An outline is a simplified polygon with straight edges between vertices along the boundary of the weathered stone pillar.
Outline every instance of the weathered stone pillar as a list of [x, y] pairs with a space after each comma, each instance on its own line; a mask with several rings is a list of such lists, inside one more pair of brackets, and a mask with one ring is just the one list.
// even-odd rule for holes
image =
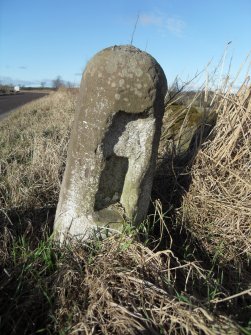
[[121, 230], [123, 218], [127, 218], [136, 224], [140, 223], [146, 216], [149, 204], [164, 108], [164, 98], [167, 86], [165, 76], [161, 67], [150, 55], [132, 46], [127, 45], [107, 48], [95, 55], [86, 67], [81, 81], [79, 103], [70, 139], [66, 168], [61, 189], [54, 226], [55, 238], [62, 242], [66, 237], [75, 237], [88, 240], [96, 229], [107, 227], [112, 230]]

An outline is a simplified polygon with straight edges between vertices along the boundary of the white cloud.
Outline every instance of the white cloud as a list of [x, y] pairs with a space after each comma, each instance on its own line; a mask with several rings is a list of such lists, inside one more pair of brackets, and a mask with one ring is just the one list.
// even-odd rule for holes
[[167, 20], [167, 29], [171, 32], [175, 34], [180, 36], [183, 32], [185, 28], [186, 25], [184, 21], [183, 20], [171, 17], [170, 16]]
[[181, 18], [165, 15], [167, 14], [160, 13], [154, 14], [156, 13], [149, 13], [151, 14], [143, 13], [145, 14], [141, 14], [139, 19], [139, 23], [145, 26], [154, 26], [159, 28], [163, 32], [169, 32], [175, 35], [180, 37], [184, 31], [184, 30], [186, 26], [185, 20], [184, 22]]
[[152, 14], [142, 14], [141, 16], [140, 14], [139, 22], [143, 25], [147, 25], [162, 26], [163, 24], [163, 18], [160, 16]]

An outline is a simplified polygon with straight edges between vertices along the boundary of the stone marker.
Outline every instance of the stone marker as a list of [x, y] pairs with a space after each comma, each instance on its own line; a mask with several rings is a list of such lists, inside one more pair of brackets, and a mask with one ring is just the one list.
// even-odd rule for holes
[[80, 89], [79, 103], [72, 130], [68, 152], [67, 162], [59, 199], [54, 226], [55, 238], [62, 242], [69, 237], [76, 237], [84, 240], [90, 238], [96, 230], [107, 228], [111, 230], [121, 230], [124, 218], [128, 219], [138, 225], [146, 216], [149, 204], [164, 108], [164, 98], [167, 86], [164, 72], [156, 60], [146, 53], [130, 45], [110, 47], [96, 54], [88, 64], [82, 78]]

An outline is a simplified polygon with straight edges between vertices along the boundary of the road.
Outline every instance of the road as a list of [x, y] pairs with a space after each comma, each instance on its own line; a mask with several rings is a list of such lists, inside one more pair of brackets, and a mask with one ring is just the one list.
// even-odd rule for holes
[[42, 97], [46, 95], [47, 95], [47, 93], [27, 92], [23, 92], [13, 95], [0, 95], [0, 119], [2, 119], [12, 110], [31, 101]]

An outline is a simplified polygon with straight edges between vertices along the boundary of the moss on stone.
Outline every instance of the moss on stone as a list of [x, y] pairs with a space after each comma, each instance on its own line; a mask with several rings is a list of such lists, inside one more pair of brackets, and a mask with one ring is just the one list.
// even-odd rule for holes
[[213, 126], [216, 115], [214, 111], [210, 111], [199, 107], [191, 106], [186, 106], [182, 104], [174, 104], [166, 107], [165, 114], [163, 120], [161, 148], [159, 149], [162, 151], [169, 151], [175, 149], [176, 154], [184, 154], [189, 148], [192, 140], [195, 134], [200, 127], [206, 124]]

